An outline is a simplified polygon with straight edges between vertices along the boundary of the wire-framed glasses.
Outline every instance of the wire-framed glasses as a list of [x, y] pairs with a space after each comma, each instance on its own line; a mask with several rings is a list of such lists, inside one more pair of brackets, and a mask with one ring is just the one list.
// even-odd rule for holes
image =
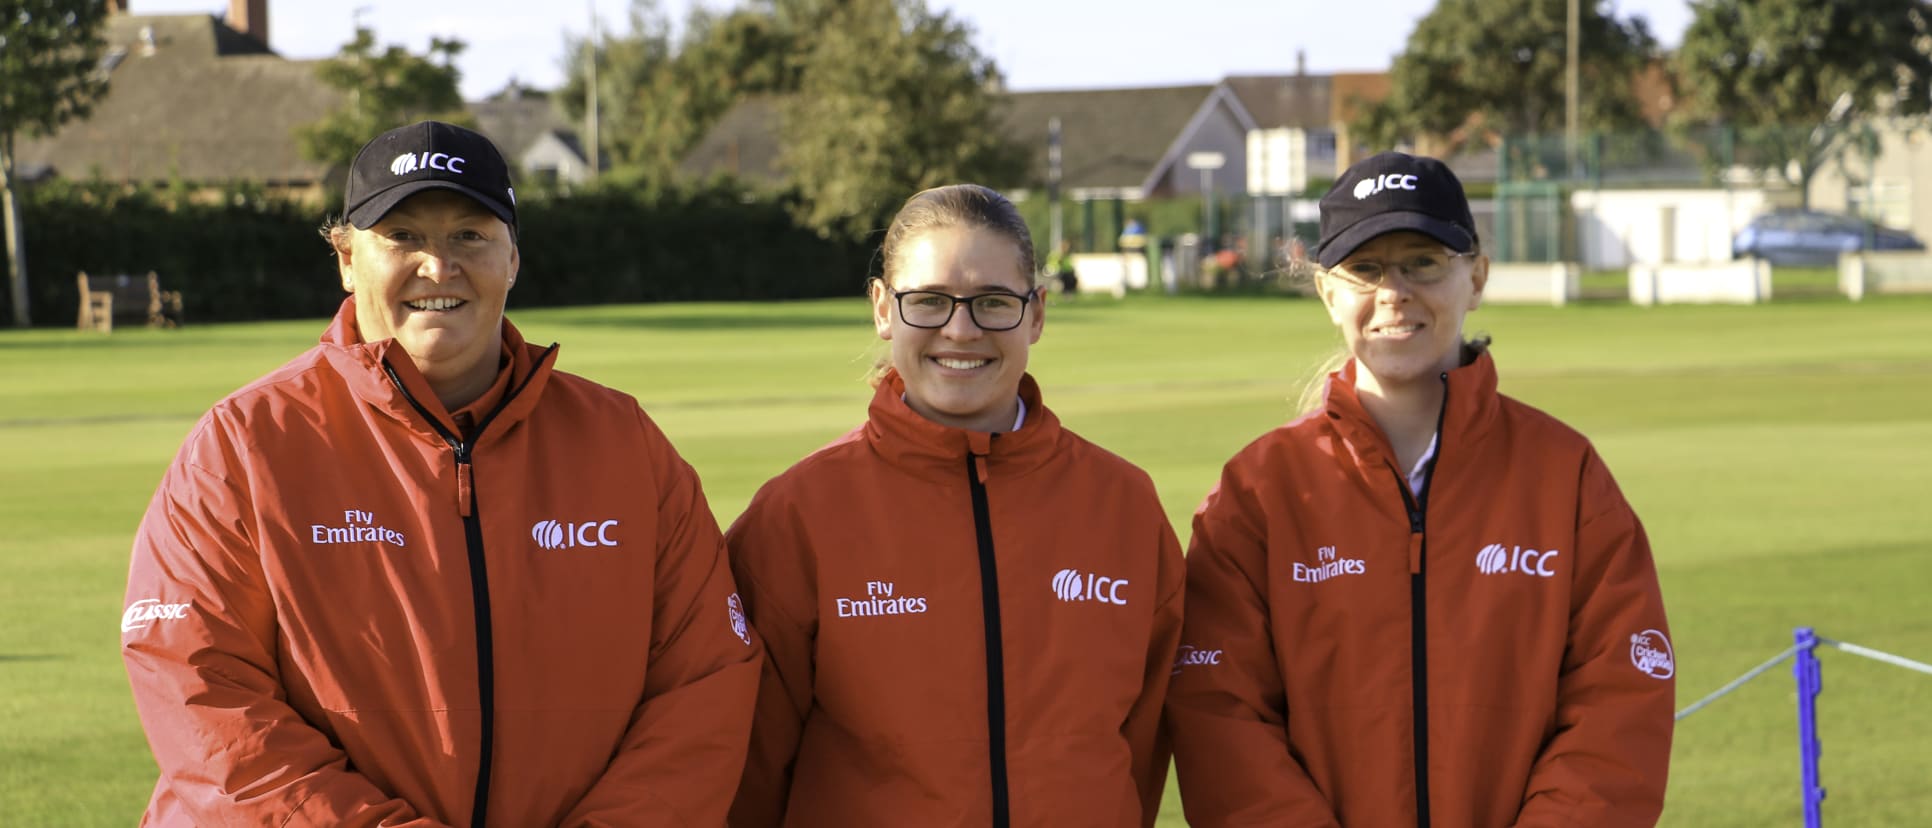
[[1328, 273], [1344, 286], [1358, 293], [1371, 293], [1380, 289], [1390, 274], [1398, 272], [1412, 285], [1427, 286], [1441, 282], [1450, 275], [1452, 261], [1457, 258], [1473, 256], [1473, 252], [1432, 251], [1407, 254], [1397, 261], [1365, 260], [1346, 261], [1328, 269]]
[[901, 320], [911, 327], [927, 329], [943, 328], [952, 318], [958, 306], [965, 305], [972, 320], [980, 328], [987, 331], [1011, 330], [1022, 323], [1027, 306], [1033, 297], [1032, 293], [989, 292], [970, 296], [956, 296], [939, 291], [911, 290], [907, 291], [893, 291]]

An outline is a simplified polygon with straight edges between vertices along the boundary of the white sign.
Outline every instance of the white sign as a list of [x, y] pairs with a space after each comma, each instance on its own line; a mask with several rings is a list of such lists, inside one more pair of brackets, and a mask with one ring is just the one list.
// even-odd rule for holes
[[1226, 159], [1224, 154], [1217, 152], [1195, 152], [1187, 154], [1186, 163], [1189, 168], [1200, 170], [1212, 170], [1221, 168], [1225, 165]]

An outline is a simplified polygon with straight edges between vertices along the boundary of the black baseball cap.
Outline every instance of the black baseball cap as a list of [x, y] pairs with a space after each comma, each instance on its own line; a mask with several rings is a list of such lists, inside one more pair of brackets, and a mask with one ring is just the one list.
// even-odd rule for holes
[[1334, 266], [1371, 239], [1393, 231], [1416, 231], [1436, 239], [1457, 252], [1473, 251], [1476, 239], [1475, 224], [1461, 183], [1451, 170], [1438, 159], [1395, 152], [1384, 152], [1363, 160], [1348, 168], [1319, 202], [1320, 224], [1318, 263], [1326, 269]]
[[469, 196], [514, 228], [517, 224], [515, 198], [506, 161], [491, 141], [475, 131], [440, 121], [425, 121], [385, 131], [362, 147], [351, 166], [345, 190], [344, 209], [347, 220], [358, 229], [369, 229], [406, 197], [429, 189], [446, 189]]

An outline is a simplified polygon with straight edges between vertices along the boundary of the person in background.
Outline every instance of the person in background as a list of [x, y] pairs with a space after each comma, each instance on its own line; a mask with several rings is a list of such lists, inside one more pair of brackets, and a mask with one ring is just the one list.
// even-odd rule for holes
[[1026, 367], [1046, 321], [1027, 228], [1011, 202], [990, 188], [960, 183], [913, 195], [890, 222], [881, 252], [883, 275], [870, 284], [873, 322], [891, 350], [863, 425], [766, 483], [727, 533], [734, 572], [769, 651], [745, 776], [732, 811], [732, 826], [1148, 826], [1156, 818], [1169, 760], [1159, 714], [1181, 626], [1183, 560], [1148, 474], [1066, 429]]
[[1046, 259], [1045, 270], [1057, 285], [1059, 294], [1065, 299], [1070, 301], [1078, 298], [1079, 282], [1072, 259], [1071, 242], [1063, 239]]
[[1654, 564], [1643, 528], [1590, 441], [1549, 415], [1499, 393], [1488, 338], [1464, 338], [1465, 315], [1478, 307], [1489, 271], [1461, 184], [1438, 160], [1385, 152], [1350, 167], [1322, 200], [1317, 291], [1346, 346], [1346, 362], [1326, 378], [1323, 396], [1302, 417], [1261, 437], [1232, 458], [1195, 517], [1189, 553], [1185, 643], [1167, 706], [1183, 803], [1190, 825], [1402, 826], [1651, 825], [1663, 805], [1673, 724], [1674, 658]]
[[134, 698], [160, 773], [143, 825], [721, 825], [740, 774], [761, 661], [697, 477], [631, 397], [556, 369], [558, 347], [528, 344], [503, 311], [518, 276], [517, 209], [505, 160], [484, 136], [447, 123], [423, 122], [382, 133], [363, 147], [348, 173], [343, 216], [324, 227], [347, 296], [316, 347], [222, 400], [197, 423], [162, 480], [134, 541], [120, 643]]

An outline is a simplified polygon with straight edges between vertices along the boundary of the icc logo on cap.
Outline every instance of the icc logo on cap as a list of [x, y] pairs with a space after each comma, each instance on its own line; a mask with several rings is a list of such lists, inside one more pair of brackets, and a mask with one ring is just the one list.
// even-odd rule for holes
[[1411, 174], [1389, 173], [1361, 180], [1354, 186], [1353, 195], [1358, 201], [1388, 189], [1417, 190], [1418, 176]]
[[466, 163], [466, 159], [443, 153], [425, 152], [420, 154], [414, 153], [405, 153], [392, 160], [390, 167], [392, 174], [400, 176], [424, 169], [446, 171], [458, 174], [463, 174], [462, 166]]

